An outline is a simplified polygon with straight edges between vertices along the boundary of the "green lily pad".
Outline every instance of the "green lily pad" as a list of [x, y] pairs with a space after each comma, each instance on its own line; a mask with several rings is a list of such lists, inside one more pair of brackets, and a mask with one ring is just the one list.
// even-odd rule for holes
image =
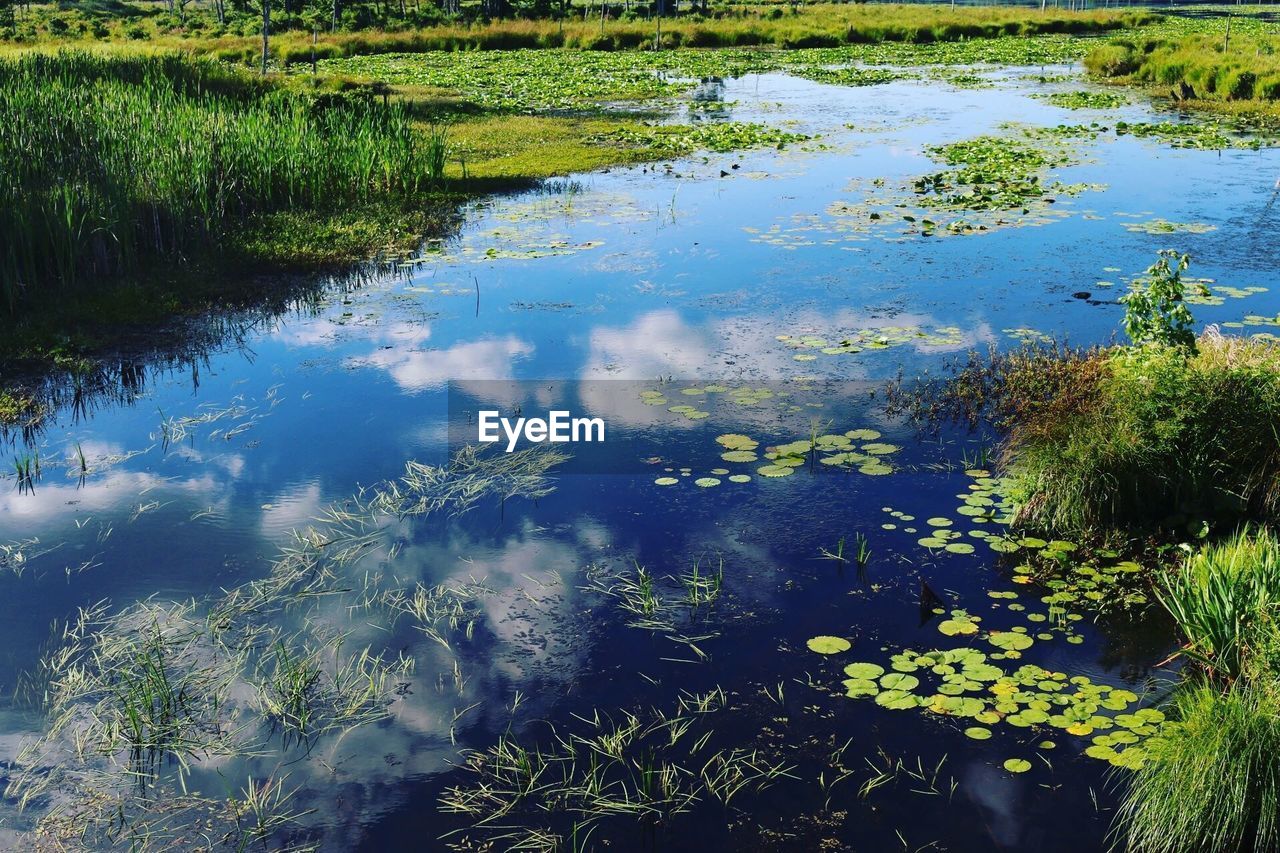
[[874, 663], [864, 662], [856, 662], [848, 665], [844, 668], [845, 674], [851, 678], [856, 679], [872, 679], [879, 678], [885, 671], [883, 667]]
[[841, 653], [847, 651], [851, 648], [851, 643], [847, 640], [839, 637], [829, 636], [818, 636], [808, 640], [807, 645], [809, 649], [817, 653], [827, 655]]

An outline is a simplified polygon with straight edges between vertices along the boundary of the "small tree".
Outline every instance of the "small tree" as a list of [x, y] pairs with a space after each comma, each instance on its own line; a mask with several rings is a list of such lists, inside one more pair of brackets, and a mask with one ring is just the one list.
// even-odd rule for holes
[[[1119, 299], [1126, 309], [1123, 325], [1126, 333], [1137, 346], [1151, 343], [1195, 349], [1194, 319], [1185, 301], [1185, 285], [1180, 275], [1189, 267], [1189, 256], [1168, 249], [1159, 251], [1159, 260], [1146, 270], [1147, 280]], [[1197, 294], [1210, 295], [1207, 287], [1197, 282]]]

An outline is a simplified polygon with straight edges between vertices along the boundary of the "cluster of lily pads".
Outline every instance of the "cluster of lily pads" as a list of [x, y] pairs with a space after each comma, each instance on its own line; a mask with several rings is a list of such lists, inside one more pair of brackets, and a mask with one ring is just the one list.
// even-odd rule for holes
[[1049, 183], [1043, 180], [1046, 170], [1066, 164], [1067, 160], [1061, 148], [1034, 144], [1029, 140], [1006, 136], [982, 136], [974, 139], [928, 148], [928, 154], [951, 168], [924, 176], [915, 181], [914, 188], [922, 205], [930, 209], [958, 211], [1002, 211], [1026, 209], [1034, 203], [1053, 203], [1052, 195], [1079, 191], [1059, 183]]
[[669, 412], [680, 415], [690, 420], [701, 420], [710, 416], [709, 408], [712, 400], [716, 399], [739, 407], [754, 407], [767, 402], [774, 402], [789, 411], [796, 411], [800, 408], [790, 402], [790, 393], [786, 391], [776, 391], [768, 387], [732, 386], [713, 383], [701, 386], [691, 386], [678, 389], [679, 398], [690, 400], [708, 408], [704, 408], [688, 403], [670, 403], [677, 393], [677, 389], [646, 389], [640, 392], [641, 403], [651, 406], [665, 406]]
[[761, 124], [730, 121], [719, 121], [692, 125], [646, 124], [616, 129], [596, 140], [646, 148], [667, 156], [675, 156], [698, 150], [724, 152], [765, 147], [781, 149], [790, 144], [807, 141], [812, 137]]
[[1055, 106], [1073, 110], [1082, 109], [1104, 110], [1117, 108], [1128, 103], [1128, 98], [1118, 92], [1078, 90], [1077, 91], [1059, 92], [1034, 96], [1044, 100]]
[[[923, 709], [937, 715], [973, 722], [963, 730], [970, 739], [984, 741], [992, 738], [999, 725], [1026, 730], [1056, 730], [1075, 737], [1093, 737], [1084, 754], [1120, 767], [1139, 769], [1147, 762], [1146, 740], [1159, 735], [1166, 716], [1155, 708], [1128, 709], [1141, 698], [1130, 690], [1096, 682], [1083, 675], [1072, 676], [1029, 663], [1010, 671], [990, 661], [1016, 659], [1020, 654], [1019, 644], [1007, 642], [1013, 631], [988, 634], [987, 641], [1001, 651], [992, 654], [970, 647], [918, 652], [910, 648], [889, 657], [889, 671], [879, 663], [859, 661], [844, 666], [844, 695], [850, 698], [870, 698], [887, 710]], [[841, 637], [819, 636], [807, 641], [811, 652], [832, 656], [848, 651], [852, 645]], [[1015, 757], [1002, 763], [1007, 771], [1020, 774], [1032, 766], [1026, 759]], [[1053, 749], [1057, 744], [1046, 738], [1035, 745], [1040, 749]]]
[[826, 355], [838, 355], [859, 353], [865, 350], [881, 350], [901, 345], [912, 344], [928, 346], [961, 346], [964, 342], [964, 333], [959, 327], [951, 326], [937, 327], [930, 331], [918, 326], [889, 326], [861, 329], [831, 339], [816, 335], [777, 335], [776, 339], [792, 349], [803, 350], [792, 357], [798, 361], [813, 361], [818, 357], [814, 352]]
[[[750, 436], [734, 433], [720, 435], [715, 439], [721, 450], [720, 458], [725, 462], [736, 465], [760, 464], [755, 469], [755, 475], [773, 479], [790, 476], [799, 468], [812, 464], [857, 471], [870, 477], [893, 473], [894, 469], [887, 458], [901, 450], [900, 446], [881, 441], [881, 432], [867, 428], [857, 428], [841, 434], [829, 433], [762, 448], [760, 442]], [[742, 472], [732, 473], [725, 467], [711, 470], [711, 476], [695, 478], [695, 486], [708, 487], [720, 485], [722, 475], [735, 484], [750, 482], [753, 476]], [[672, 486], [680, 483], [680, 477], [692, 477], [692, 468], [669, 468], [666, 475], [654, 480], [658, 486]]]
[[1205, 223], [1183, 223], [1173, 222], [1163, 219], [1156, 219], [1148, 221], [1128, 223], [1124, 224], [1125, 229], [1131, 232], [1156, 235], [1177, 233], [1202, 234], [1216, 230], [1216, 226]]

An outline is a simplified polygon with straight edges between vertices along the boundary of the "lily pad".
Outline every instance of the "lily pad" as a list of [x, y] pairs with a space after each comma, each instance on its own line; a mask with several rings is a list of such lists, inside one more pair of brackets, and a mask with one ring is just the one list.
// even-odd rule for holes
[[838, 637], [824, 635], [812, 638], [807, 641], [808, 648], [817, 653], [827, 655], [841, 653], [847, 651], [851, 648], [851, 644], [848, 640]]

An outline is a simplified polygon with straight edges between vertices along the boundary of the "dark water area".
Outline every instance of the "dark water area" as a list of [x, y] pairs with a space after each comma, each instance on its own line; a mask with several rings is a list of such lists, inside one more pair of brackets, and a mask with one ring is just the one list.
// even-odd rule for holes
[[[1119, 335], [1120, 297], [1163, 247], [1192, 253], [1191, 273], [1217, 289], [1195, 318], [1232, 334], [1266, 333], [1280, 306], [1274, 208], [1280, 151], [1194, 151], [1131, 136], [1072, 137], [1052, 179], [1081, 188], [1023, 214], [970, 217], [990, 224], [985, 233], [923, 236], [901, 185], [940, 168], [924, 147], [1034, 126], [1167, 120], [1144, 102], [1105, 112], [1061, 109], [1031, 96], [1080, 86], [1036, 81], [1040, 68], [991, 71], [979, 89], [916, 81], [844, 89], [771, 74], [716, 85], [726, 116], [821, 135], [812, 143], [584, 175], [537, 192], [474, 204], [458, 237], [308, 311], [281, 315], [204, 354], [196, 382], [186, 368], [153, 371], [130, 402], [62, 412], [27, 446], [15, 437], [12, 454], [39, 450], [43, 474], [31, 489], [0, 479], [0, 543], [25, 543], [0, 552], [0, 683], [9, 694], [60, 624], [91, 604], [204, 598], [266, 574], [292, 530], [306, 528], [327, 506], [403, 473], [407, 459], [439, 465], [449, 452], [450, 386], [475, 404], [511, 408], [494, 383], [559, 384], [552, 400], [601, 418], [622, 441], [613, 468], [594, 450], [554, 471], [556, 491], [537, 500], [487, 498], [466, 514], [409, 519], [395, 526], [395, 549], [375, 556], [376, 571], [397, 585], [484, 585], [468, 611], [474, 627], [442, 644], [409, 625], [346, 613], [349, 642], [412, 655], [416, 669], [385, 720], [315, 745], [307, 754], [196, 763], [191, 785], [219, 796], [230, 779], [286, 772], [305, 826], [328, 849], [514, 849], [530, 826], [568, 837], [581, 821], [580, 849], [1104, 850], [1124, 770], [1083, 754], [1091, 739], [1038, 725], [991, 724], [991, 738], [967, 737], [965, 717], [845, 696], [846, 665], [964, 646], [1002, 654], [979, 635], [938, 629], [958, 608], [1003, 633], [1045, 610], [1035, 586], [1015, 581], [1029, 546], [1001, 551], [999, 519], [957, 509], [988, 506], [990, 435], [951, 427], [927, 436], [883, 413], [883, 385], [898, 375], [942, 374], [968, 351], [1051, 337], [1077, 344], [1107, 343]], [[682, 697], [717, 695], [675, 745], [659, 737], [624, 764], [642, 780], [650, 761], [692, 787], [730, 753], [778, 772], [766, 786], [755, 776], [728, 803], [704, 794], [680, 808], [597, 815], [545, 811], [532, 798], [477, 831], [475, 817], [440, 811], [440, 796], [478, 782], [463, 754], [509, 739], [551, 753], [566, 739], [677, 714]], [[1157, 703], [1169, 678], [1173, 632], [1149, 610], [1103, 614], [1072, 605], [1075, 615], [1013, 658], [989, 660], [1009, 672], [1024, 664], [1137, 694], [1127, 711]], [[845, 432], [879, 464], [823, 465], [817, 452], [786, 476], [759, 475], [767, 461], [727, 462], [721, 435], [743, 435], [765, 448]], [[654, 578], [665, 607], [650, 620], [622, 608], [618, 585], [640, 566]], [[42, 722], [16, 704], [0, 715], [0, 758], [10, 761]], [[717, 600], [692, 607], [682, 578], [695, 566], [724, 576]], [[872, 553], [864, 569], [830, 555], [861, 537]], [[850, 650], [822, 655], [808, 641], [831, 635], [851, 642]], [[933, 529], [956, 530], [958, 549], [920, 543]], [[1032, 762], [1026, 773], [1004, 768], [1015, 757]]]

